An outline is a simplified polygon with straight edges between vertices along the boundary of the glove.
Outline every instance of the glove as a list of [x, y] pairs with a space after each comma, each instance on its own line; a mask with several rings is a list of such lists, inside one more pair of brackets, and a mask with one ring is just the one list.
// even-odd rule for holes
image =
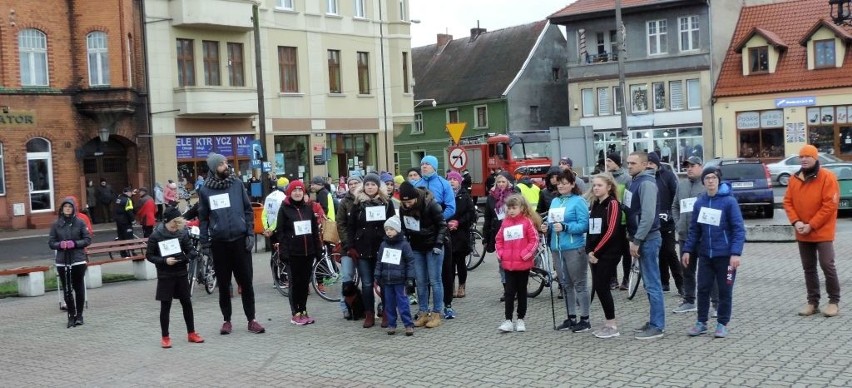
[[493, 253], [496, 251], [496, 247], [494, 242], [489, 241], [488, 243], [487, 241], [485, 248], [487, 253]]
[[435, 246], [432, 251], [433, 254], [436, 255], [441, 255], [443, 252], [442, 246], [440, 244], [439, 246]]
[[411, 279], [407, 279], [405, 285], [406, 289], [414, 289], [414, 281]]
[[458, 229], [459, 222], [456, 220], [452, 220], [448, 222], [448, 226], [450, 230], [454, 230]]
[[349, 248], [347, 251], [347, 255], [354, 260], [359, 260], [360, 258], [360, 254], [353, 248]]
[[246, 249], [247, 252], [251, 252], [255, 247], [255, 236], [252, 234], [247, 236], [245, 241], [246, 245], [245, 249]]
[[209, 257], [210, 255], [210, 244], [208, 243], [202, 243], [200, 247], [200, 252], [205, 255]]
[[72, 240], [66, 240], [65, 243], [65, 249], [74, 249], [76, 246], [75, 242]]
[[63, 250], [67, 250], [66, 241], [60, 241], [59, 244], [59, 249]]

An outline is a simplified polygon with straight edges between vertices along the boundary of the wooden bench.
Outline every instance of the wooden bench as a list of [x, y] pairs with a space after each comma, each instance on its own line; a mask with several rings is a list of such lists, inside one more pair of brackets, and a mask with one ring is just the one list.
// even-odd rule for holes
[[[117, 240], [99, 243], [93, 243], [86, 248], [87, 262], [86, 282], [87, 288], [97, 288], [102, 286], [102, 275], [101, 266], [105, 264], [132, 261], [134, 275], [136, 279], [143, 280], [155, 279], [157, 277], [155, 266], [146, 260], [147, 238], [137, 238], [139, 239], [121, 240]], [[129, 256], [124, 254], [129, 252]]]
[[44, 277], [44, 273], [51, 268], [47, 266], [30, 266], [28, 267], [22, 267], [0, 270], [0, 276], [6, 276], [17, 275], [17, 280], [18, 296], [40, 296], [45, 294]]

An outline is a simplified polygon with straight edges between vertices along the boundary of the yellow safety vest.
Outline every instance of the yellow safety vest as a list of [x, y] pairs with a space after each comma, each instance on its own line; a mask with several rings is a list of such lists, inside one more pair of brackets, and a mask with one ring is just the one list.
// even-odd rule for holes
[[335, 216], [336, 216], [334, 202], [331, 193], [328, 193], [327, 198], [327, 203], [328, 211], [326, 215], [326, 218], [332, 221], [336, 221]]
[[530, 187], [525, 184], [518, 184], [517, 186], [520, 190], [522, 195], [530, 204], [533, 209], [535, 209], [539, 201], [540, 195], [540, 189], [537, 185], [533, 184]]

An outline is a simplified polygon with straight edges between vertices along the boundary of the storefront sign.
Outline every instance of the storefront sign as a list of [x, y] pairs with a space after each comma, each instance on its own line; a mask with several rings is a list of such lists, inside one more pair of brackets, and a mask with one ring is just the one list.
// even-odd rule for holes
[[760, 116], [759, 112], [751, 111], [753, 112], [742, 112], [738, 113], [736, 117], [737, 129], [755, 129], [760, 128]]
[[237, 150], [237, 156], [244, 157], [250, 157], [251, 155], [253, 136], [247, 135], [236, 136]]
[[22, 111], [12, 111], [8, 113], [4, 113], [0, 114], [0, 126], [5, 127], [10, 127], [33, 126], [36, 124], [36, 119], [34, 114], [30, 112]]
[[176, 137], [176, 155], [178, 159], [188, 159], [193, 157], [193, 139], [189, 137]]
[[195, 158], [206, 158], [209, 153], [213, 151], [213, 137], [195, 137]]
[[771, 111], [764, 111], [760, 113], [760, 124], [762, 128], [782, 128], [784, 120], [783, 114], [783, 110], [773, 110]]
[[314, 155], [313, 157], [314, 165], [324, 165], [325, 163], [325, 159], [323, 155]]
[[807, 97], [799, 97], [781, 98], [775, 99], [775, 106], [778, 108], [794, 107], [803, 106], [811, 106], [816, 104], [815, 97], [809, 96]]
[[214, 144], [216, 152], [226, 157], [234, 157], [234, 150], [232, 142], [234, 138], [231, 136], [214, 136]]

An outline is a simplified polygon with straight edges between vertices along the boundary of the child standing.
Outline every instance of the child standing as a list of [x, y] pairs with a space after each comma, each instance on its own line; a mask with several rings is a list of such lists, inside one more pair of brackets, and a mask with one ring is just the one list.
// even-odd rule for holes
[[388, 335], [396, 334], [397, 316], [400, 316], [404, 326], [406, 336], [412, 336], [414, 326], [410, 312], [408, 298], [405, 291], [406, 286], [413, 286], [414, 276], [414, 257], [412, 249], [402, 233], [401, 223], [398, 216], [392, 216], [385, 221], [384, 228], [386, 236], [380, 246], [378, 253], [379, 262], [376, 263], [374, 275], [376, 285], [381, 287], [386, 305], [384, 309], [388, 320]]
[[[505, 321], [497, 328], [502, 332], [525, 331], [524, 319], [527, 307], [527, 286], [529, 275], [529, 270], [534, 266], [534, 258], [538, 242], [538, 228], [542, 221], [521, 194], [512, 194], [505, 200], [506, 210], [506, 215], [495, 237], [495, 249], [506, 279], [504, 295], [505, 307]], [[512, 317], [516, 295], [518, 300], [517, 315], [517, 322], [513, 326]]]

